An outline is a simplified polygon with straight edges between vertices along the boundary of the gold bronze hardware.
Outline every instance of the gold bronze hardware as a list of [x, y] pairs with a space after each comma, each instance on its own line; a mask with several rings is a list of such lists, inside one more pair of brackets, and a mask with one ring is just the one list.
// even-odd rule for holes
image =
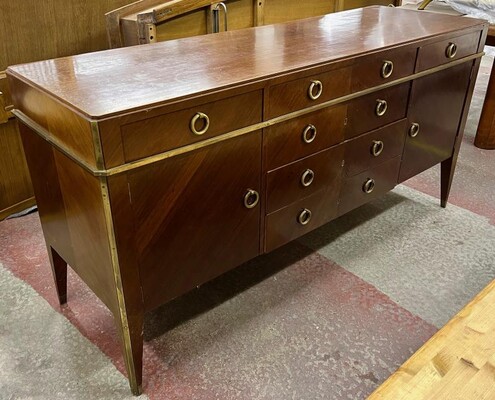
[[388, 78], [392, 75], [394, 67], [394, 65], [392, 61], [386, 60], [383, 63], [381, 70], [381, 74], [382, 78]]
[[[193, 117], [191, 120], [190, 124], [190, 128], [192, 132], [196, 135], [202, 135], [208, 131], [210, 123], [209, 117], [205, 114], [201, 112], [197, 112]], [[196, 124], [199, 120], [203, 120], [203, 126], [199, 131], [196, 127]]]
[[310, 170], [312, 169], [309, 169], [305, 170], [301, 177], [301, 184], [305, 187], [306, 187], [310, 186], [313, 182], [315, 176], [314, 171]]
[[369, 194], [373, 191], [375, 186], [375, 182], [374, 179], [370, 178], [369, 177], [363, 185], [362, 189], [364, 193]]
[[380, 155], [382, 152], [384, 148], [384, 144], [382, 141], [378, 140], [373, 140], [371, 150], [371, 154], [376, 157]]
[[54, 137], [44, 128], [38, 124], [18, 109], [13, 108], [11, 113], [19, 120], [29, 127], [36, 133], [74, 161], [94, 176], [112, 176], [124, 173], [160, 161], [181, 155], [191, 151], [206, 147], [262, 129], [329, 107], [344, 103], [354, 99], [386, 89], [394, 86], [430, 75], [482, 57], [486, 53], [480, 52], [475, 54], [454, 60], [450, 62], [398, 79], [386, 82], [380, 85], [356, 92], [293, 112], [245, 127], [233, 131], [222, 135], [209, 138], [205, 140], [150, 156], [138, 160], [114, 167], [106, 169], [101, 169], [95, 168], [83, 160], [64, 144]]
[[253, 208], [258, 204], [259, 200], [259, 194], [256, 190], [249, 189], [248, 190], [244, 197], [244, 206], [249, 209]]
[[452, 43], [449, 43], [446, 49], [446, 57], [450, 59], [454, 58], [456, 56], [457, 52], [457, 46], [456, 44], [451, 42]]
[[315, 126], [311, 124], [310, 124], [304, 129], [303, 134], [303, 141], [308, 144], [314, 141], [315, 140], [317, 131]]
[[312, 215], [312, 212], [308, 209], [304, 208], [299, 214], [297, 220], [301, 225], [305, 225], [309, 223], [311, 219]]
[[377, 99], [376, 102], [376, 106], [375, 111], [376, 115], [380, 117], [384, 115], [385, 115], [386, 112], [388, 108], [388, 104], [386, 100]]
[[[310, 99], [314, 100], [318, 99], [321, 95], [323, 90], [323, 85], [321, 81], [317, 80], [311, 80], [311, 82], [310, 86], [308, 90], [308, 94], [310, 98]], [[316, 88], [316, 92], [315, 94], [315, 90]]]
[[420, 128], [419, 124], [417, 123], [412, 123], [409, 130], [409, 136], [412, 138], [416, 137], [418, 135]]

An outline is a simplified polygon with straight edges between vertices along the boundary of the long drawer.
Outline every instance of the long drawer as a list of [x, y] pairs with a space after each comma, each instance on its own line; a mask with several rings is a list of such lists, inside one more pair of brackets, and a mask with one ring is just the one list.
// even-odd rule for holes
[[194, 107], [162, 115], [122, 126], [121, 130], [125, 161], [128, 162], [207, 139], [216, 136], [260, 122], [262, 118], [262, 91], [254, 91], [248, 93], [226, 98]]
[[440, 65], [445, 64], [452, 61], [475, 53], [477, 50], [480, 38], [480, 32], [476, 30], [476, 32], [463, 35], [436, 42], [432, 44], [423, 47], [419, 49], [418, 54], [417, 66], [416, 71], [418, 72]]

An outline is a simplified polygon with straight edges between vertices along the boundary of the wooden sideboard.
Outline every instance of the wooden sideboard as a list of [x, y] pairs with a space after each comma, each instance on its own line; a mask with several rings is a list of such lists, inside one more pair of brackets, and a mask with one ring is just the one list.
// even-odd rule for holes
[[371, 7], [287, 23], [125, 48], [10, 67], [7, 72], [40, 214], [43, 229], [61, 304], [66, 302], [67, 262], [113, 313], [122, 339], [125, 362], [132, 391], [139, 394], [142, 380], [143, 314], [246, 261], [278, 247], [391, 190], [397, 184], [441, 162], [441, 205], [446, 204], [488, 25], [485, 21], [383, 7]]

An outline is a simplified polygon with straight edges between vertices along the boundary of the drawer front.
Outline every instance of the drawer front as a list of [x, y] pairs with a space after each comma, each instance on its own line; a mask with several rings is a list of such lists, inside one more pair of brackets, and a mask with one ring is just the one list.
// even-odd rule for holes
[[344, 137], [344, 125], [347, 113], [347, 105], [341, 105], [334, 107], [325, 109], [269, 127], [264, 130], [264, 145], [265, 169], [270, 170], [317, 152], [327, 148], [342, 141]]
[[460, 58], [476, 53], [480, 38], [481, 33], [478, 31], [476, 32], [440, 41], [426, 46], [419, 49], [417, 66], [416, 70], [419, 72], [436, 66], [441, 65]]
[[350, 138], [373, 129], [378, 128], [398, 120], [406, 117], [407, 106], [409, 93], [410, 82], [388, 88], [356, 99], [348, 103], [348, 119], [344, 137]]
[[307, 233], [329, 221], [336, 216], [339, 187], [326, 188], [289, 206], [268, 215], [266, 217], [265, 252], [268, 252], [289, 242]]
[[394, 188], [396, 184], [399, 170], [401, 157], [400, 156], [383, 163], [374, 168], [344, 180], [342, 187], [339, 205], [338, 215], [341, 215], [380, 196]]
[[122, 126], [121, 130], [125, 161], [128, 162], [190, 144], [216, 136], [257, 123], [262, 121], [262, 91], [256, 91], [205, 104]]
[[383, 162], [402, 154], [407, 128], [407, 120], [405, 119], [399, 121], [358, 137], [346, 142], [345, 147], [345, 172], [346, 176], [353, 176], [374, 167]]
[[334, 186], [339, 184], [342, 173], [342, 164], [344, 152], [344, 146], [341, 145], [321, 152], [272, 171], [267, 174], [267, 183], [266, 187], [267, 199], [267, 213], [273, 212], [302, 198], [307, 197], [327, 186]]
[[410, 47], [403, 49], [398, 49], [386, 51], [374, 56], [368, 57], [354, 66], [352, 76], [352, 91], [354, 92], [382, 84], [410, 75], [414, 73], [417, 51], [417, 47]]
[[308, 77], [303, 78], [273, 86], [269, 88], [269, 93], [267, 115], [268, 119], [319, 104], [323, 102], [343, 96], [350, 92], [350, 82], [352, 67], [347, 67]]

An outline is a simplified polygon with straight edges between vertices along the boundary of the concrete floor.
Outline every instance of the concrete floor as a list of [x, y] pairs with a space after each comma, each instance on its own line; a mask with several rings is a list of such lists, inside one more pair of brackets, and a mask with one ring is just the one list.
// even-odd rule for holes
[[[483, 62], [448, 207], [443, 209], [438, 206], [439, 168], [434, 168], [409, 181], [381, 199], [360, 208], [267, 256], [252, 261], [151, 313], [145, 323], [144, 399], [363, 399], [483, 287], [495, 277], [495, 171], [495, 152], [476, 149], [472, 144], [494, 52], [490, 52]], [[73, 273], [69, 277], [69, 304], [61, 309], [57, 304], [50, 270], [37, 214], [0, 222], [0, 399], [131, 399], [111, 314]]]

